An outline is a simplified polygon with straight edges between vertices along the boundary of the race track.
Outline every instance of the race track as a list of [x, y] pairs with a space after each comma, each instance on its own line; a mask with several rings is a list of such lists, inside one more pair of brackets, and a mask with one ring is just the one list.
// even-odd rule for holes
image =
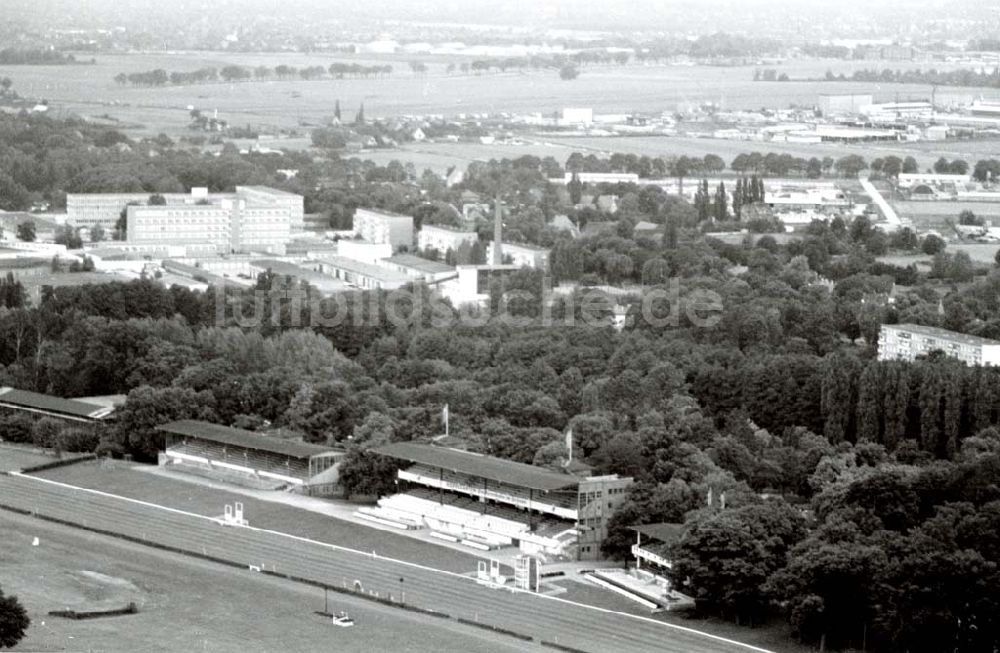
[[353, 585], [358, 580], [366, 592], [390, 593], [398, 600], [401, 587], [407, 604], [447, 613], [453, 617], [480, 621], [544, 640], [594, 653], [606, 651], [659, 651], [665, 653], [713, 653], [767, 650], [662, 622], [527, 593], [485, 587], [467, 577], [256, 528], [224, 527], [205, 517], [29, 476], [0, 475], [0, 507], [30, 512], [90, 528], [106, 530], [193, 553], [222, 558], [336, 586]]

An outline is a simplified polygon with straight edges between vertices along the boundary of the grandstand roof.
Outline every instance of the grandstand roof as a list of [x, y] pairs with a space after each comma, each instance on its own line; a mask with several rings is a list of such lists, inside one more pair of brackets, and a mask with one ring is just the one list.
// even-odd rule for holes
[[261, 451], [265, 451], [297, 458], [309, 458], [316, 455], [333, 452], [333, 448], [320, 445], [265, 436], [251, 431], [195, 420], [180, 420], [158, 426], [157, 429], [163, 432]]
[[459, 450], [409, 442], [400, 442], [386, 445], [374, 450], [377, 454], [470, 475], [484, 478], [506, 484], [544, 491], [554, 490], [579, 485], [580, 479], [575, 477], [550, 471], [530, 465]]
[[685, 530], [685, 524], [664, 522], [633, 526], [632, 529], [652, 539], [667, 543], [672, 543], [680, 539]]
[[103, 418], [113, 412], [114, 408], [98, 406], [90, 403], [57, 397], [8, 387], [0, 388], [0, 406], [21, 410], [25, 410], [80, 420], [94, 420]]

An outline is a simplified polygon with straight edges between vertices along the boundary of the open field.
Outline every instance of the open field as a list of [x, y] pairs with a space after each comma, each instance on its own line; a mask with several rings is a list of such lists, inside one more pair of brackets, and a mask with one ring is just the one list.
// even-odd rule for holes
[[[572, 152], [592, 153], [604, 157], [616, 152], [643, 156], [692, 156], [700, 158], [707, 154], [717, 154], [728, 164], [740, 153], [761, 152], [785, 153], [798, 157], [839, 158], [848, 154], [859, 154], [867, 160], [894, 155], [903, 158], [913, 155], [921, 169], [928, 168], [940, 157], [961, 158], [974, 162], [993, 155], [988, 152], [1000, 149], [996, 141], [965, 141], [958, 143], [871, 143], [859, 145], [821, 144], [814, 145], [665, 136], [636, 136], [604, 137], [567, 135], [560, 137], [529, 137], [520, 145], [485, 145], [478, 143], [407, 143], [399, 149], [366, 151], [357, 156], [383, 165], [393, 160], [413, 163], [418, 171], [428, 168], [438, 173], [454, 166], [465, 168], [471, 162], [531, 155], [541, 157], [552, 156], [562, 164]], [[971, 149], [975, 145], [980, 145], [981, 153], [959, 151], [951, 148]]]
[[15, 471], [30, 466], [51, 462], [54, 458], [31, 448], [10, 445], [8, 444], [0, 444], [0, 473], [10, 471]]
[[[484, 621], [541, 639], [545, 638], [588, 651], [642, 651], [655, 650], [671, 653], [721, 653], [725, 651], [766, 651], [761, 648], [653, 618], [641, 618], [548, 597], [482, 588], [470, 578], [304, 540], [256, 528], [226, 528], [197, 516], [58, 485], [37, 478], [0, 476], [0, 494], [3, 504], [93, 528], [111, 529], [119, 533], [198, 554], [257, 565], [279, 572], [339, 585], [361, 583], [366, 591], [394, 592], [405, 575], [407, 604], [443, 611], [453, 616]], [[739, 639], [756, 641], [760, 634], [748, 629]], [[796, 647], [779, 647], [780, 651], [798, 651]]]
[[934, 201], [897, 201], [892, 204], [899, 216], [911, 218], [918, 227], [925, 226], [942, 226], [947, 218], [956, 223], [959, 215], [963, 210], [969, 210], [979, 216], [993, 221], [996, 225], [1000, 226], [1000, 202]]
[[[16, 91], [28, 97], [49, 100], [57, 114], [61, 110], [95, 116], [106, 114], [136, 126], [135, 133], [181, 132], [187, 122], [187, 106], [193, 105], [208, 112], [218, 108], [221, 116], [235, 125], [247, 124], [292, 127], [300, 123], [318, 123], [330, 117], [337, 99], [350, 117], [363, 101], [368, 117], [381, 117], [405, 114], [445, 114], [488, 112], [553, 112], [568, 106], [589, 106], [602, 113], [673, 111], [682, 106], [712, 101], [727, 109], [815, 105], [819, 93], [871, 92], [879, 99], [929, 98], [930, 85], [807, 82], [752, 82], [755, 66], [628, 65], [584, 68], [578, 80], [562, 82], [554, 70], [477, 75], [445, 74], [444, 63], [431, 64], [430, 73], [418, 76], [411, 73], [406, 62], [420, 57], [375, 58], [277, 53], [252, 54], [211, 52], [99, 55], [95, 65], [61, 66], [0, 66], [0, 75], [12, 77]], [[395, 71], [389, 79], [302, 80], [223, 83], [149, 89], [118, 85], [112, 80], [116, 74], [162, 68], [168, 71], [191, 71], [205, 66], [254, 65], [327, 66], [335, 60], [368, 63], [376, 60], [393, 65]], [[883, 62], [795, 61], [776, 67], [795, 78], [820, 78], [827, 69], [848, 73], [855, 69], [885, 66]], [[968, 99], [984, 93], [985, 89], [948, 88], [937, 91], [939, 100]]]
[[[33, 620], [26, 638], [12, 650], [31, 651], [251, 651], [301, 651], [332, 650], [348, 652], [436, 650], [510, 652], [523, 649], [510, 638], [339, 594], [330, 595], [331, 610], [347, 610], [359, 625], [348, 629], [335, 628], [311, 612], [323, 609], [323, 592], [297, 583], [233, 569], [0, 510], [0, 583], [6, 593], [18, 595]], [[134, 600], [141, 610], [135, 615], [79, 621], [50, 617], [46, 612], [57, 609], [110, 609], [124, 606]], [[30, 546], [33, 537], [40, 537], [40, 547]]]
[[158, 504], [210, 517], [223, 515], [225, 504], [241, 500], [252, 525], [364, 551], [376, 551], [383, 556], [415, 562], [439, 569], [460, 573], [475, 572], [478, 557], [469, 553], [463, 553], [394, 533], [332, 518], [322, 514], [277, 503], [259, 500], [245, 495], [177, 480], [132, 469], [123, 464], [109, 470], [96, 463], [86, 462], [41, 472], [36, 476]]

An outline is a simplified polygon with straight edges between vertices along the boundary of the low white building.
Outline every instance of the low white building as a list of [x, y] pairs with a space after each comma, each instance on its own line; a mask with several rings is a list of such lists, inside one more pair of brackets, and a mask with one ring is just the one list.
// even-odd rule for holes
[[[506, 263], [519, 267], [529, 267], [544, 270], [548, 269], [550, 250], [535, 245], [508, 243], [504, 242], [501, 246], [502, 259]], [[487, 246], [486, 261], [493, 261], [494, 242], [490, 242]]]
[[[624, 183], [639, 183], [639, 175], [635, 173], [601, 173], [581, 172], [576, 174], [579, 181], [585, 184], [592, 184], [607, 183], [611, 184]], [[566, 172], [562, 178], [549, 178], [550, 183], [566, 185], [573, 179], [573, 172]]]
[[561, 126], [588, 125], [594, 122], [593, 108], [565, 108], [560, 112], [560, 116], [557, 122]]
[[410, 254], [398, 254], [378, 261], [378, 265], [404, 274], [414, 279], [418, 279], [428, 283], [439, 283], [447, 279], [457, 277], [457, 270], [453, 267], [439, 262], [426, 259]]
[[393, 252], [393, 246], [388, 243], [375, 243], [363, 240], [348, 240], [337, 241], [337, 255], [346, 258], [365, 263], [375, 265], [380, 260], [392, 256]]
[[417, 235], [417, 246], [422, 251], [432, 249], [438, 252], [440, 256], [444, 256], [447, 251], [456, 251], [464, 242], [471, 246], [478, 241], [478, 234], [473, 231], [465, 231], [441, 225], [424, 225]]

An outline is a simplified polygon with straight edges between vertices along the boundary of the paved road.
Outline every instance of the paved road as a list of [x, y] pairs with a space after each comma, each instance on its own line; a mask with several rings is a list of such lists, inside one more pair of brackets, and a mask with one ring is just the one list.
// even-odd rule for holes
[[87, 527], [106, 529], [185, 550], [214, 556], [335, 585], [361, 583], [366, 592], [392, 593], [397, 599], [402, 587], [407, 603], [485, 622], [542, 639], [590, 651], [659, 651], [663, 653], [715, 653], [766, 650], [662, 622], [572, 603], [554, 598], [481, 586], [468, 577], [392, 560], [261, 529], [223, 527], [208, 518], [31, 477], [0, 475], [0, 504], [64, 520]]
[[871, 182], [866, 179], [861, 178], [859, 180], [862, 187], [875, 203], [878, 207], [887, 222], [897, 227], [903, 226], [903, 222], [894, 209]]

